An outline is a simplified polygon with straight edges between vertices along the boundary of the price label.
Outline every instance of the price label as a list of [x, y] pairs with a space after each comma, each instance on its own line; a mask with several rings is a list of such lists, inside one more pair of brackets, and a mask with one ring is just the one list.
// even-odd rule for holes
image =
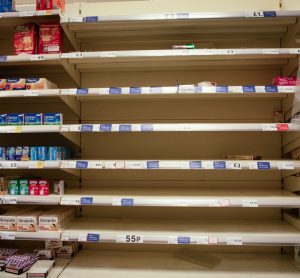
[[221, 207], [229, 207], [230, 205], [230, 203], [228, 199], [224, 199], [219, 201], [221, 202], [220, 203]]
[[290, 54], [300, 54], [300, 49], [290, 49]]
[[35, 12], [33, 11], [24, 11], [26, 12], [21, 12], [19, 13], [20, 17], [31, 17], [35, 15]]
[[293, 86], [278, 86], [278, 90], [279, 92], [288, 93], [294, 93], [295, 91], [295, 87]]
[[88, 233], [86, 239], [88, 242], [99, 242], [100, 240], [100, 234]]
[[1, 235], [1, 239], [4, 240], [15, 240], [16, 236], [16, 233], [14, 232], [2, 232]]
[[81, 201], [79, 197], [62, 197], [61, 200], [61, 205], [80, 205], [81, 203]]
[[61, 237], [61, 240], [64, 241], [69, 241], [69, 234], [65, 233], [63, 233]]
[[8, 127], [7, 130], [8, 133], [22, 133], [22, 126], [10, 126], [12, 127]]
[[202, 245], [208, 245], [208, 236], [192, 236], [191, 238], [191, 242], [194, 243]]
[[249, 199], [250, 200], [242, 200], [242, 206], [245, 207], [258, 207], [258, 202], [257, 200], [253, 200]]
[[127, 234], [125, 235], [118, 235], [116, 240], [118, 244], [119, 243], [125, 243], [129, 244], [138, 243], [143, 243], [143, 235], [131, 234]]
[[263, 49], [262, 52], [262, 54], [275, 55], [279, 54], [279, 53], [278, 49]]
[[86, 242], [87, 240], [87, 234], [79, 234], [78, 237], [78, 241], [81, 242]]
[[262, 127], [262, 131], [277, 131], [277, 125], [275, 124], [263, 124]]
[[116, 57], [117, 55], [116, 51], [104, 51], [106, 52], [101, 52], [100, 55], [100, 57], [105, 58], [107, 58]]
[[289, 125], [286, 123], [280, 123], [276, 124], [276, 127], [278, 131], [288, 131], [289, 129]]
[[83, 58], [83, 53], [81, 52], [75, 52], [73, 53], [63, 53], [61, 54], [61, 58]]
[[81, 205], [92, 205], [93, 203], [93, 197], [82, 197], [80, 201]]
[[44, 167], [44, 162], [42, 161], [32, 161], [30, 162], [29, 163], [29, 169], [43, 169]]
[[17, 163], [15, 162], [3, 162], [3, 168], [12, 169], [17, 169]]
[[31, 61], [42, 61], [46, 59], [46, 56], [41, 54], [42, 55], [31, 55], [30, 58]]
[[191, 242], [191, 241], [190, 237], [186, 236], [179, 236], [177, 239], [177, 243], [180, 244], [190, 244]]
[[92, 169], [102, 169], [104, 167], [102, 162], [100, 161], [89, 161], [89, 168]]
[[79, 169], [87, 169], [88, 167], [88, 161], [76, 161], [76, 168]]
[[93, 130], [93, 125], [91, 124], [82, 124], [81, 127], [81, 132], [92, 132]]
[[61, 161], [60, 166], [60, 168], [66, 168], [64, 169], [69, 168], [69, 162], [67, 161]]
[[164, 15], [165, 19], [177, 19], [177, 14], [175, 13], [167, 13]]
[[240, 237], [227, 237], [226, 244], [229, 245], [243, 245], [242, 238]]
[[38, 96], [39, 95], [39, 91], [37, 90], [26, 90], [24, 94], [24, 96]]
[[209, 200], [209, 207], [221, 207], [221, 205], [220, 200], [216, 199], [215, 200], [213, 199], [214, 200]]
[[218, 243], [218, 238], [214, 236], [209, 236], [208, 239], [208, 244], [211, 245], [217, 245]]
[[17, 197], [14, 197], [6, 196], [2, 198], [2, 204], [17, 204]]
[[228, 169], [232, 169], [236, 170], [234, 169], [238, 170], [242, 169], [242, 166], [240, 162], [234, 161], [227, 161], [226, 164], [226, 168]]
[[203, 161], [202, 164], [203, 164], [203, 168], [206, 169], [214, 169], [214, 162], [212, 161]]
[[245, 13], [245, 17], [264, 17], [264, 12], [260, 11], [254, 11], [252, 12], [247, 12]]
[[291, 161], [281, 161], [279, 162], [278, 163], [278, 169], [285, 170], [292, 170], [296, 167], [294, 167], [294, 163]]
[[125, 169], [143, 169], [146, 167], [143, 164], [143, 162], [135, 161], [126, 161], [125, 164]]

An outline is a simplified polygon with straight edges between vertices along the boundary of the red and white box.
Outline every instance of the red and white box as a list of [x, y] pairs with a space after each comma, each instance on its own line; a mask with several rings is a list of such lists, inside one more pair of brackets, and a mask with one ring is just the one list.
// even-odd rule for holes
[[59, 9], [64, 12], [65, 10], [65, 1], [63, 0], [36, 0], [36, 9], [39, 10], [52, 10]]
[[29, 180], [29, 195], [39, 195], [39, 181], [37, 180]]
[[46, 180], [39, 180], [38, 184], [39, 194], [40, 195], [49, 195], [49, 182]]
[[32, 23], [24, 25], [20, 25], [15, 28], [14, 35], [14, 53], [15, 55], [24, 54], [36, 54], [37, 52], [37, 29], [35, 24]]
[[284, 76], [278, 75], [273, 78], [272, 84], [278, 86], [293, 86], [297, 85], [297, 77], [295, 76]]
[[61, 53], [63, 49], [63, 37], [61, 27], [59, 23], [44, 23], [40, 25], [39, 34], [39, 53], [42, 54], [50, 54]]

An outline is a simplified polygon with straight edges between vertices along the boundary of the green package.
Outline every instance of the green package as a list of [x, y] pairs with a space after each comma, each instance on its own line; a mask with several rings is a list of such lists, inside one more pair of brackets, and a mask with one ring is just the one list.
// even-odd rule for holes
[[19, 195], [19, 180], [9, 180], [9, 185], [8, 187], [10, 196], [11, 195]]
[[19, 183], [19, 194], [22, 195], [29, 195], [29, 184], [28, 180], [20, 180]]

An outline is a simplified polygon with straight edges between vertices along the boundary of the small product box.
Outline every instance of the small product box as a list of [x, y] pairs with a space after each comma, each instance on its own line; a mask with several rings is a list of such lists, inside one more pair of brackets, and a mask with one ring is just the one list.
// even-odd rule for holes
[[29, 181], [27, 180], [20, 180], [19, 183], [19, 194], [22, 195], [29, 195]]
[[43, 23], [40, 25], [39, 34], [39, 43], [38, 50], [40, 54], [47, 54], [60, 53], [64, 51], [62, 51], [63, 45], [63, 39], [62, 30], [60, 25], [58, 21], [57, 23]]
[[7, 124], [7, 114], [0, 114], [0, 126], [6, 126]]
[[64, 180], [57, 180], [55, 181], [54, 182], [54, 194], [59, 195], [63, 195], [64, 193]]
[[54, 10], [59, 9], [64, 12], [65, 10], [65, 0], [36, 0], [36, 9], [39, 10]]
[[0, 0], [0, 11], [1, 13], [6, 12], [11, 12], [15, 11], [15, 0]]
[[21, 160], [24, 161], [28, 161], [30, 157], [30, 147], [28, 146], [23, 146], [22, 149], [22, 156]]
[[14, 53], [15, 55], [24, 54], [36, 54], [37, 52], [37, 33], [35, 24], [30, 23], [32, 24], [20, 25], [15, 28], [14, 35]]
[[26, 90], [26, 80], [23, 78], [7, 78], [6, 81], [6, 90], [10, 91], [15, 90]]
[[17, 231], [32, 232], [36, 232], [38, 229], [38, 217], [44, 212], [40, 211], [27, 211], [29, 212], [25, 212], [18, 216], [17, 217]]
[[39, 184], [38, 180], [29, 180], [29, 195], [39, 195], [39, 189], [38, 182]]
[[0, 230], [3, 231], [16, 231], [17, 227], [17, 217], [19, 213], [16, 211], [10, 211], [12, 212], [8, 212], [2, 215], [0, 215]]
[[57, 85], [50, 81], [45, 78], [27, 78], [26, 81], [26, 89], [29, 90], [38, 90], [49, 89], [53, 89], [57, 88]]
[[55, 253], [54, 249], [44, 249], [40, 248], [42, 249], [36, 249], [34, 252], [35, 254], [39, 256], [39, 260], [50, 260], [55, 258]]
[[6, 90], [6, 79], [0, 79], [0, 91], [2, 91]]
[[9, 195], [19, 195], [19, 180], [13, 179], [9, 180], [8, 181], [8, 191]]
[[39, 195], [49, 195], [49, 182], [46, 180], [39, 180], [38, 187], [39, 185]]
[[23, 153], [23, 147], [21, 146], [16, 146], [15, 149], [15, 160], [20, 161], [21, 161]]
[[63, 117], [61, 113], [44, 113], [43, 118], [43, 124], [46, 125], [62, 125], [63, 123]]
[[7, 114], [7, 125], [12, 126], [17, 126], [24, 125], [24, 114], [12, 113], [14, 114]]
[[43, 114], [41, 113], [26, 113], [25, 116], [25, 125], [42, 125]]

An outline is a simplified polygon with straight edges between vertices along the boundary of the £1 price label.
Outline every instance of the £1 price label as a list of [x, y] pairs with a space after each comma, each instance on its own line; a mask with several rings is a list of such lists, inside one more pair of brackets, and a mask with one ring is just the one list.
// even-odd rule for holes
[[142, 235], [130, 234], [125, 234], [127, 235], [123, 235], [117, 236], [117, 242], [120, 243], [125, 243], [129, 244], [136, 243], [143, 243], [143, 237]]

